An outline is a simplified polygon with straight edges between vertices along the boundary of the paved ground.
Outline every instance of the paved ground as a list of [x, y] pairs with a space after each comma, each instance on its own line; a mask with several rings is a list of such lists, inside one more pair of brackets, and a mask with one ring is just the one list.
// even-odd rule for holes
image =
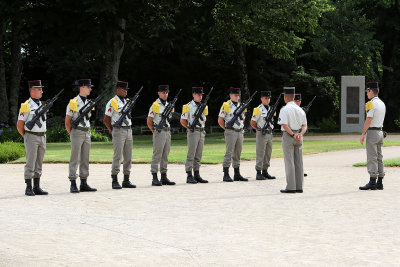
[[[400, 266], [400, 195], [397, 190], [400, 186], [400, 168], [388, 168], [383, 191], [360, 192], [357, 187], [366, 183], [368, 178], [365, 168], [350, 167], [353, 163], [366, 160], [365, 150], [357, 150], [330, 152], [305, 156], [305, 168], [309, 176], [305, 178], [305, 194], [281, 195], [278, 190], [285, 187], [283, 159], [273, 159], [270, 172], [279, 178], [272, 181], [254, 181], [254, 162], [243, 162], [241, 172], [252, 179], [248, 182], [222, 183], [221, 165], [207, 165], [202, 168], [203, 177], [209, 180], [209, 184], [187, 185], [185, 181], [184, 165], [170, 165], [169, 176], [177, 182], [176, 186], [155, 188], [150, 186], [151, 177], [148, 164], [133, 166], [133, 176], [138, 189], [111, 190], [109, 177], [110, 165], [92, 165], [89, 183], [100, 190], [95, 193], [70, 194], [66, 164], [48, 164], [44, 165], [43, 187], [50, 192], [49, 196], [24, 197], [23, 164], [0, 165], [0, 266], [40, 265], [89, 266], [95, 265], [170, 266], [211, 266], [322, 265], [363, 265]], [[400, 147], [384, 147], [385, 158], [399, 157]]]

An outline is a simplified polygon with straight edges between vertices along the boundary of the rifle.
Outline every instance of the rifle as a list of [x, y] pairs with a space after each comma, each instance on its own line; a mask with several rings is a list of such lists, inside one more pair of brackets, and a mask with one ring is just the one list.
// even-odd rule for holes
[[156, 127], [156, 130], [160, 133], [165, 124], [167, 119], [168, 119], [171, 112], [174, 107], [179, 95], [182, 90], [181, 88], [171, 103], [168, 103], [167, 108], [166, 106], [161, 116], [162, 118], [160, 122]]
[[240, 117], [242, 120], [242, 116], [241, 116], [245, 109], [247, 108], [255, 94], [257, 93], [257, 91], [253, 93], [247, 101], [239, 106], [240, 107], [236, 109], [233, 114], [233, 118], [228, 122], [226, 124], [226, 128], [231, 129], [232, 129], [234, 124], [240, 125], [240, 123], [238, 119]]
[[314, 96], [314, 98], [310, 101], [306, 107], [303, 107], [303, 110], [306, 112], [304, 113], [308, 113], [309, 110], [312, 105], [313, 101], [315, 100], [316, 96]]
[[269, 111], [265, 119], [266, 120], [265, 123], [261, 129], [261, 133], [264, 135], [265, 135], [268, 129], [269, 127], [270, 129], [270, 124], [278, 106], [280, 100], [282, 96], [282, 94], [280, 94], [277, 100], [270, 110]]
[[105, 95], [105, 92], [104, 92], [98, 96], [95, 100], [87, 100], [87, 103], [79, 110], [79, 114], [77, 118], [71, 121], [71, 126], [75, 129], [80, 125], [78, 124], [82, 124], [82, 126], [85, 126], [84, 119], [89, 120], [89, 113], [98, 103]]
[[122, 123], [128, 124], [128, 122], [126, 118], [127, 116], [130, 120], [131, 118], [131, 111], [136, 102], [136, 101], [139, 96], [139, 95], [143, 89], [143, 86], [141, 86], [141, 87], [138, 92], [137, 92], [133, 98], [128, 100], [121, 112], [121, 116], [119, 118], [115, 123], [113, 126], [119, 128], [122, 126]]
[[30, 130], [35, 126], [35, 124], [39, 126], [40, 128], [42, 127], [42, 123], [40, 122], [40, 118], [42, 118], [42, 121], [45, 122], [45, 116], [44, 116], [48, 110], [52, 107], [54, 103], [58, 98], [60, 94], [65, 90], [63, 89], [58, 93], [51, 99], [44, 102], [35, 112], [35, 116], [30, 121], [26, 123], [26, 127]]
[[196, 126], [198, 125], [201, 127], [200, 121], [202, 121], [202, 115], [207, 105], [207, 103], [209, 99], [210, 95], [213, 90], [213, 87], [212, 87], [206, 97], [204, 101], [202, 101], [201, 105], [197, 109], [194, 115], [194, 119], [192, 123], [189, 127], [190, 131], [193, 132], [194, 132]]

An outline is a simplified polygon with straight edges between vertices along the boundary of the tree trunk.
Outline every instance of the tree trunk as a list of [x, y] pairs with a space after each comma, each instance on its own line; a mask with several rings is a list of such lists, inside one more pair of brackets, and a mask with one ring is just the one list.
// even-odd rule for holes
[[2, 102], [0, 106], [0, 122], [8, 122], [9, 118], [8, 116], [9, 110], [7, 93], [6, 84], [5, 65], [4, 60], [4, 41], [5, 25], [4, 21], [0, 21], [0, 98]]
[[97, 107], [96, 118], [97, 121], [103, 121], [105, 105], [110, 98], [115, 94], [116, 84], [117, 82], [121, 56], [124, 50], [124, 34], [126, 26], [126, 20], [122, 18], [118, 18], [117, 23], [118, 27], [114, 29], [107, 32], [105, 36], [105, 44], [106, 49], [100, 74], [99, 85], [99, 93], [106, 92], [106, 95], [101, 102]]
[[10, 75], [9, 98], [10, 111], [9, 115], [11, 124], [16, 124], [18, 116], [18, 103], [19, 93], [21, 78], [22, 67], [21, 58], [22, 60], [21, 51], [22, 46], [20, 36], [22, 28], [22, 22], [19, 16], [13, 18], [11, 25], [12, 29], [11, 46], [11, 56]]
[[248, 74], [246, 58], [245, 53], [245, 48], [242, 44], [236, 43], [235, 42], [234, 48], [238, 66], [239, 69], [240, 83], [241, 88], [242, 92], [242, 99], [246, 100], [250, 95], [248, 81]]

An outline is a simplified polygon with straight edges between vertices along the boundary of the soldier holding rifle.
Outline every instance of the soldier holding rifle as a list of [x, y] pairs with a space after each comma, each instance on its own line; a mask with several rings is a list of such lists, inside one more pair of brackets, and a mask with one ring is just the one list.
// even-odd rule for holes
[[[205, 101], [202, 102], [203, 94], [203, 87], [192, 87], [192, 92], [193, 100], [183, 106], [181, 118], [180, 122], [183, 127], [187, 129], [187, 138], [188, 148], [187, 159], [185, 164], [185, 168], [187, 175], [187, 183], [197, 184], [198, 183], [206, 183], [209, 181], [202, 179], [199, 172], [201, 164], [201, 160], [204, 144], [206, 131], [205, 130], [206, 117], [208, 114], [208, 109], [207, 102], [213, 89], [212, 87], [209, 93], [206, 97]], [[195, 172], [193, 177], [192, 170]]]
[[[129, 87], [128, 86], [128, 82], [118, 81], [116, 88], [116, 96], [109, 100], [106, 106], [104, 120], [106, 126], [112, 135], [114, 153], [111, 170], [112, 185], [112, 189], [131, 188], [136, 188], [136, 186], [130, 182], [130, 172], [132, 164], [132, 146], [133, 142], [132, 133], [131, 111], [143, 87], [139, 90], [135, 96], [131, 99], [126, 98]], [[118, 181], [118, 174], [120, 169], [122, 158], [123, 156], [123, 169], [124, 179], [121, 186]]]
[[[153, 134], [153, 153], [151, 165], [151, 172], [153, 177], [152, 182], [152, 186], [175, 185], [175, 182], [171, 181], [167, 178], [167, 173], [168, 157], [170, 150], [171, 142], [170, 123], [169, 121], [172, 117], [172, 112], [174, 112], [174, 106], [180, 91], [179, 91], [172, 102], [168, 104], [167, 100], [169, 93], [169, 85], [158, 85], [158, 93], [159, 97], [152, 105], [149, 110], [147, 121], [147, 125]], [[159, 164], [160, 166], [161, 180], [159, 180], [157, 175]]]
[[[66, 110], [65, 127], [70, 135], [71, 145], [71, 155], [69, 165], [69, 175], [68, 177], [71, 183], [70, 192], [73, 193], [97, 191], [97, 189], [90, 187], [87, 183], [87, 179], [89, 175], [89, 155], [91, 143], [90, 121], [91, 111], [100, 99], [103, 96], [100, 96], [94, 101], [87, 99], [91, 92], [93, 86], [90, 79], [83, 79], [76, 81], [74, 85], [79, 88], [79, 95], [72, 99], [67, 106]], [[79, 175], [81, 182], [79, 190], [76, 184], [78, 164], [79, 166]]]
[[[42, 173], [43, 158], [46, 150], [46, 114], [62, 92], [62, 90], [53, 98], [43, 103], [40, 100], [43, 94], [42, 85], [41, 80], [28, 81], [30, 96], [28, 100], [21, 104], [20, 110], [17, 123], [17, 128], [19, 132], [24, 139], [24, 143], [26, 152], [26, 164], [24, 170], [24, 177], [26, 185], [25, 195], [29, 196], [42, 195], [47, 195], [48, 193], [40, 188], [40, 180]], [[32, 177], [34, 181], [33, 189], [32, 186]]]

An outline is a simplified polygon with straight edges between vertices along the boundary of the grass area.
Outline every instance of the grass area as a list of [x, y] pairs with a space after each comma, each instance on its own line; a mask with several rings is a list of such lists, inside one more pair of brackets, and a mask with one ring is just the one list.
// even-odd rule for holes
[[[384, 163], [385, 167], [400, 167], [400, 158], [394, 158], [392, 159], [384, 160]], [[354, 167], [358, 167], [365, 166], [368, 164], [365, 162], [361, 163], [359, 163], [353, 164]]]
[[[304, 141], [303, 148], [303, 153], [308, 154], [331, 151], [364, 148], [366, 146], [361, 146], [358, 140], [336, 141], [313, 141]], [[225, 151], [225, 144], [222, 133], [208, 134], [205, 143], [205, 147], [203, 153], [202, 163], [216, 164], [222, 162]], [[135, 136], [133, 144], [133, 163], [147, 163], [151, 162], [152, 152], [152, 140], [150, 135]], [[54, 163], [69, 162], [70, 156], [70, 143], [48, 143], [44, 161]], [[113, 147], [112, 142], [92, 142], [90, 157], [91, 163], [111, 163], [113, 155]], [[172, 140], [172, 145], [169, 157], [169, 161], [175, 163], [185, 163], [187, 152], [186, 134], [174, 134]], [[242, 156], [242, 160], [255, 160], [256, 156], [256, 139], [252, 140], [245, 140], [243, 145]], [[274, 141], [273, 146], [272, 157], [283, 157], [283, 153], [280, 141]], [[400, 140], [385, 141], [385, 146], [400, 146]], [[21, 163], [25, 162], [25, 158], [21, 157], [13, 163]], [[246, 135], [246, 138], [250, 137], [255, 137], [255, 135]]]

